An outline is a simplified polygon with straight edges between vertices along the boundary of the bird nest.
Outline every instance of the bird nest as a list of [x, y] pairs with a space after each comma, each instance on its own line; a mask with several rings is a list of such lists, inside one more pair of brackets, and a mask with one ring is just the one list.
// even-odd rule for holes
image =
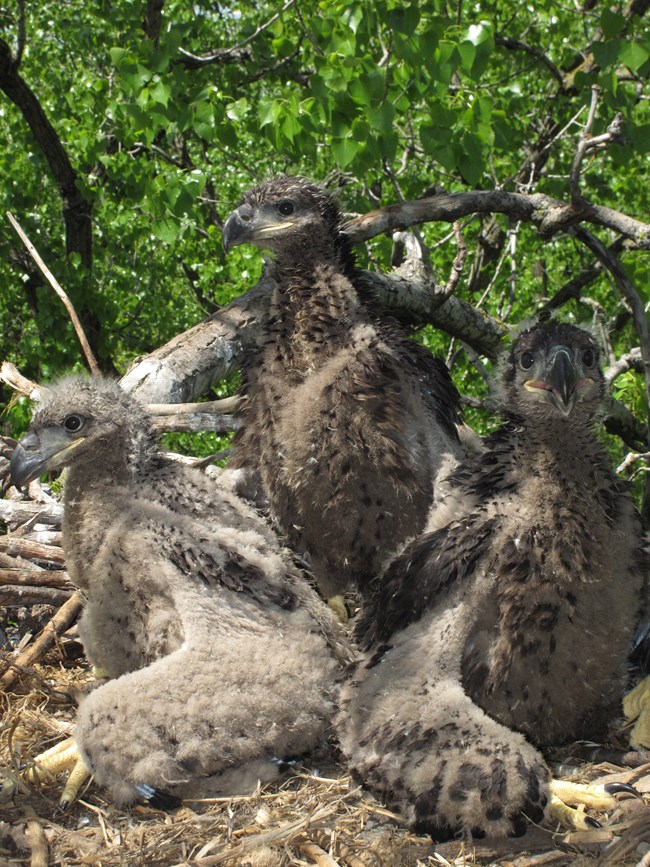
[[523, 838], [483, 841], [461, 841], [437, 844], [408, 832], [398, 818], [352, 783], [331, 744], [276, 783], [245, 797], [188, 801], [171, 814], [143, 807], [119, 810], [91, 780], [75, 803], [63, 813], [58, 806], [62, 780], [50, 780], [38, 786], [26, 783], [19, 773], [33, 758], [72, 733], [78, 697], [92, 685], [92, 677], [76, 633], [75, 621], [81, 602], [68, 578], [60, 545], [60, 503], [34, 482], [27, 497], [0, 500], [0, 516], [9, 531], [0, 537], [0, 596], [6, 612], [0, 625], [5, 646], [0, 655], [2, 718], [0, 729], [0, 764], [5, 786], [0, 804], [0, 864], [61, 865], [236, 865], [240, 867], [285, 867], [289, 865], [319, 865], [323, 867], [398, 867], [404, 865], [499, 865], [515, 867], [542, 865], [650, 865], [650, 755], [612, 751], [609, 755], [590, 744], [587, 764], [575, 761], [585, 745], [552, 757], [565, 762], [558, 771], [564, 778], [580, 764], [580, 779], [632, 783], [643, 797], [622, 799], [613, 814], [599, 817], [604, 827], [572, 834], [532, 825]]

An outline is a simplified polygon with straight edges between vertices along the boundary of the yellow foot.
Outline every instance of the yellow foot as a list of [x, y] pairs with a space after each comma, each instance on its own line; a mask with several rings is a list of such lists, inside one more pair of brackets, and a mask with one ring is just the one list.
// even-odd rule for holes
[[586, 830], [601, 827], [600, 823], [572, 805], [583, 805], [599, 812], [606, 812], [612, 810], [616, 805], [615, 793], [625, 793], [634, 795], [638, 797], [638, 793], [633, 787], [626, 784], [618, 783], [591, 785], [553, 779], [550, 784], [551, 799], [547, 814], [547, 818], [569, 829]]
[[69, 772], [66, 784], [59, 800], [60, 807], [65, 810], [77, 796], [82, 785], [89, 776], [90, 772], [79, 754], [77, 746], [73, 738], [68, 738], [36, 757], [32, 766], [22, 772], [22, 777], [29, 783], [39, 783], [51, 778], [57, 774], [65, 771]]
[[335, 613], [340, 621], [344, 624], [348, 622], [348, 614], [343, 595], [338, 595], [329, 598], [327, 603], [329, 608]]
[[646, 677], [630, 692], [623, 698], [623, 712], [628, 723], [637, 720], [630, 733], [630, 746], [650, 749], [650, 677]]

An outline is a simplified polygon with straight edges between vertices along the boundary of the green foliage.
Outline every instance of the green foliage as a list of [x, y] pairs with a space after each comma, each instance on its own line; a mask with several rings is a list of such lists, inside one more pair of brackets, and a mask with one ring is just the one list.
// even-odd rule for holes
[[[93, 268], [87, 272], [77, 253], [66, 258], [61, 197], [48, 164], [18, 109], [1, 94], [0, 209], [13, 210], [89, 325], [89, 336], [104, 368], [122, 373], [136, 356], [151, 351], [254, 283], [262, 266], [258, 252], [237, 248], [226, 260], [220, 242], [220, 224], [248, 185], [278, 172], [297, 171], [320, 180], [336, 172], [345, 208], [352, 211], [419, 197], [435, 183], [452, 192], [475, 188], [534, 189], [568, 201], [568, 174], [595, 85], [601, 94], [592, 134], [602, 133], [618, 111], [623, 115], [625, 140], [589, 155], [583, 167], [582, 192], [588, 200], [638, 216], [650, 212], [648, 186], [641, 182], [650, 142], [649, 100], [650, 42], [643, 18], [627, 18], [623, 4], [580, 11], [545, 0], [512, 7], [490, 0], [462, 6], [437, 0], [427, 2], [307, 0], [278, 12], [278, 5], [165, 1], [159, 39], [148, 38], [143, 31], [145, 0], [123, 0], [119, 3], [46, 0], [26, 6], [26, 43], [20, 69], [58, 133], [77, 175], [77, 188], [92, 206]], [[563, 236], [543, 244], [531, 226], [516, 227], [500, 216], [495, 220], [503, 233], [516, 232], [516, 243], [468, 280], [488, 219], [467, 219], [462, 228], [471, 254], [457, 293], [471, 303], [480, 301], [489, 313], [515, 321], [526, 316], [591, 261], [582, 247]], [[0, 357], [15, 362], [26, 376], [42, 380], [81, 364], [80, 352], [60, 301], [15, 260], [19, 245], [9, 225], [1, 222]], [[444, 282], [456, 249], [447, 225], [425, 225], [419, 231], [430, 249], [432, 269]], [[612, 320], [622, 308], [606, 277], [589, 286], [589, 296]], [[481, 396], [484, 384], [460, 353], [455, 373], [461, 387]], [[642, 414], [643, 386], [633, 373], [618, 382], [619, 393]], [[627, 271], [650, 300], [648, 262], [625, 255]], [[388, 269], [391, 244], [377, 239], [363, 264]], [[0, 36], [15, 47], [18, 30], [12, 11], [0, 12]], [[635, 342], [628, 322], [610, 331], [616, 353]], [[591, 319], [594, 305], [572, 301], [563, 314], [580, 322]], [[544, 158], [533, 181], [522, 168], [526, 156], [542, 148]], [[445, 355], [450, 339], [429, 333], [424, 339]], [[24, 421], [18, 406], [5, 417], [18, 430]], [[195, 60], [208, 53], [218, 58], [208, 64]]]

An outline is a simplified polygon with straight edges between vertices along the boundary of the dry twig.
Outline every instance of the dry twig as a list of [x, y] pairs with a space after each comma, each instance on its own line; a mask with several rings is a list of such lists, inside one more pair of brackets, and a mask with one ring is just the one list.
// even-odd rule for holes
[[[52, 646], [56, 638], [68, 629], [80, 612], [82, 607], [82, 595], [77, 591], [65, 602], [46, 626], [35, 641], [30, 645], [11, 662], [17, 666], [30, 666], [37, 662]], [[7, 690], [17, 678], [17, 671], [12, 668], [0, 678], [0, 687]]]
[[78, 316], [69, 298], [43, 260], [16, 219], [11, 213], [7, 211], [7, 216], [13, 227], [23, 242], [26, 248], [52, 288], [63, 303], [68, 313], [91, 371], [96, 377], [102, 373], [93, 354]]

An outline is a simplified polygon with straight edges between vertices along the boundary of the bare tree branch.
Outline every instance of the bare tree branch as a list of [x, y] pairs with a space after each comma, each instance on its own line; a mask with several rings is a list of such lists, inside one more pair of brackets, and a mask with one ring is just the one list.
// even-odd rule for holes
[[625, 354], [615, 361], [605, 372], [605, 378], [610, 386], [616, 379], [627, 371], [632, 370], [638, 373], [643, 373], [643, 362], [640, 347], [634, 347], [631, 351]]
[[502, 213], [513, 219], [533, 223], [543, 238], [549, 238], [561, 230], [566, 231], [577, 222], [584, 221], [611, 228], [630, 239], [636, 249], [650, 249], [650, 224], [643, 223], [611, 209], [585, 203], [583, 211], [577, 211], [572, 206], [540, 193], [529, 195], [495, 190], [443, 194], [423, 199], [391, 205], [355, 218], [346, 225], [346, 232], [355, 244], [384, 233], [391, 233], [425, 222], [453, 222], [469, 214], [484, 213]]
[[275, 23], [281, 15], [295, 4], [295, 0], [287, 0], [281, 9], [263, 24], [259, 25], [253, 33], [236, 45], [228, 48], [220, 49], [201, 55], [195, 55], [182, 48], [179, 49], [180, 59], [174, 62], [180, 63], [189, 68], [197, 68], [216, 63], [233, 63], [251, 59], [250, 53], [244, 49], [263, 32]]

